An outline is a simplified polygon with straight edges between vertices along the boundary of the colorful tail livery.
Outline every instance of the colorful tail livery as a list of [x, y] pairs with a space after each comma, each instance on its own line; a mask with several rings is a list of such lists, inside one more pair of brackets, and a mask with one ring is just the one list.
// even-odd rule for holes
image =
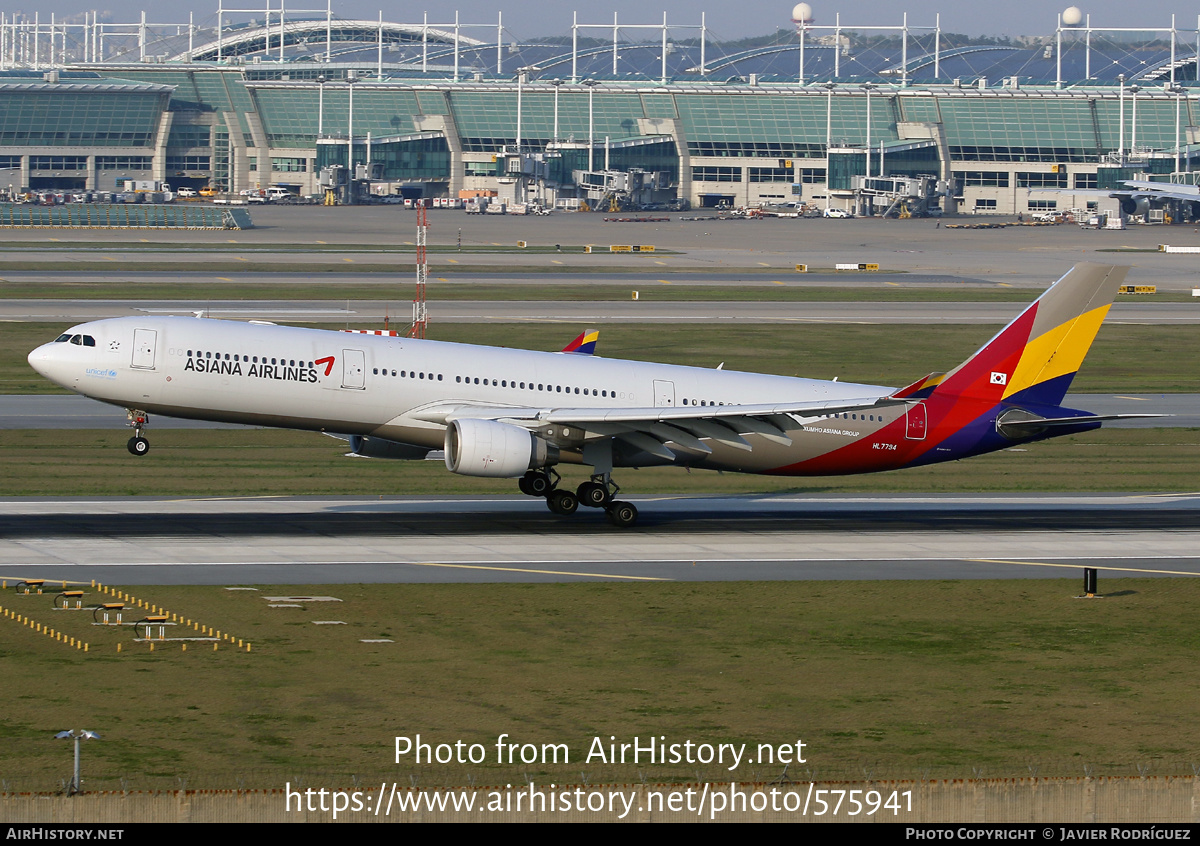
[[1129, 268], [1082, 263], [1071, 270], [971, 357], [948, 373], [933, 373], [893, 393], [888, 400], [905, 402], [905, 414], [842, 448], [775, 470], [781, 474], [837, 474], [899, 468], [953, 460], [1005, 448], [1015, 443], [1096, 429], [1103, 420], [1156, 415], [1098, 415], [1061, 406]]
[[599, 330], [586, 330], [561, 350], [561, 352], [582, 355], [594, 355], [599, 335]]

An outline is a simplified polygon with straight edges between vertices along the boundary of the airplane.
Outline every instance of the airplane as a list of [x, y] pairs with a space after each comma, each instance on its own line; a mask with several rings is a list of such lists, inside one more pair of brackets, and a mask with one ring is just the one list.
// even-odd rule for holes
[[1061, 188], [1028, 188], [1029, 194], [1042, 193], [1067, 194], [1113, 198], [1118, 200], [1121, 211], [1126, 215], [1146, 215], [1152, 202], [1173, 201], [1200, 204], [1200, 187], [1187, 184], [1158, 182], [1146, 180], [1132, 179], [1121, 182], [1126, 187], [1111, 189]]
[[[616, 527], [632, 526], [639, 516], [635, 505], [617, 499], [616, 468], [669, 465], [781, 476], [843, 475], [896, 469], [960, 459], [1051, 437], [1093, 430], [1107, 420], [1158, 415], [1098, 415], [1060, 405], [1127, 273], [1127, 267], [1082, 263], [1076, 265], [966, 361], [946, 373], [934, 373], [901, 388], [604, 358], [594, 355], [595, 335], [586, 333], [559, 353], [410, 339], [388, 331], [336, 331], [196, 317], [121, 317], [82, 323], [29, 353], [28, 362], [44, 377], [77, 393], [127, 409], [134, 432], [127, 447], [136, 457], [148, 453], [148, 414], [325, 432], [348, 439], [353, 456], [416, 459], [443, 448], [447, 470], [468, 476], [515, 478], [522, 493], [545, 499], [551, 512], [570, 516], [580, 505], [603, 509]], [[590, 480], [569, 491], [554, 468], [561, 463], [591, 466]]]

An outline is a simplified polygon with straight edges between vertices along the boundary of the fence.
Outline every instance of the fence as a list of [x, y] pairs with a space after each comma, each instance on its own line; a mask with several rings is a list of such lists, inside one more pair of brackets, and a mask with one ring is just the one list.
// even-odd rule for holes
[[41, 206], [26, 204], [0, 204], [0, 227], [19, 228], [113, 228], [239, 230], [254, 227], [247, 209], [188, 206], [127, 204], [100, 205], [80, 203], [57, 206]]

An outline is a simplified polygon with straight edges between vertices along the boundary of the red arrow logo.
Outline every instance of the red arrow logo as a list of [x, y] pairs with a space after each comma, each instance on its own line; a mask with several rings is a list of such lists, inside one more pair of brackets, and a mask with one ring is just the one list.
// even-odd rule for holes
[[331, 372], [335, 361], [335, 356], [330, 356], [315, 360], [317, 361], [313, 362], [318, 365], [322, 364], [326, 364], [324, 375], [328, 376]]

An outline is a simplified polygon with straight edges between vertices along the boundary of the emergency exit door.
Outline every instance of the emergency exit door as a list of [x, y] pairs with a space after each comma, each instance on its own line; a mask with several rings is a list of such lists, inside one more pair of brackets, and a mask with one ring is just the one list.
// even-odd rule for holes
[[134, 340], [131, 367], [142, 369], [155, 369], [157, 331], [153, 330], [137, 328], [134, 332]]
[[922, 402], [906, 408], [906, 439], [920, 441], [925, 439], [928, 425], [926, 408]]
[[365, 389], [365, 353], [361, 350], [343, 349], [343, 374], [342, 387], [350, 389]]

